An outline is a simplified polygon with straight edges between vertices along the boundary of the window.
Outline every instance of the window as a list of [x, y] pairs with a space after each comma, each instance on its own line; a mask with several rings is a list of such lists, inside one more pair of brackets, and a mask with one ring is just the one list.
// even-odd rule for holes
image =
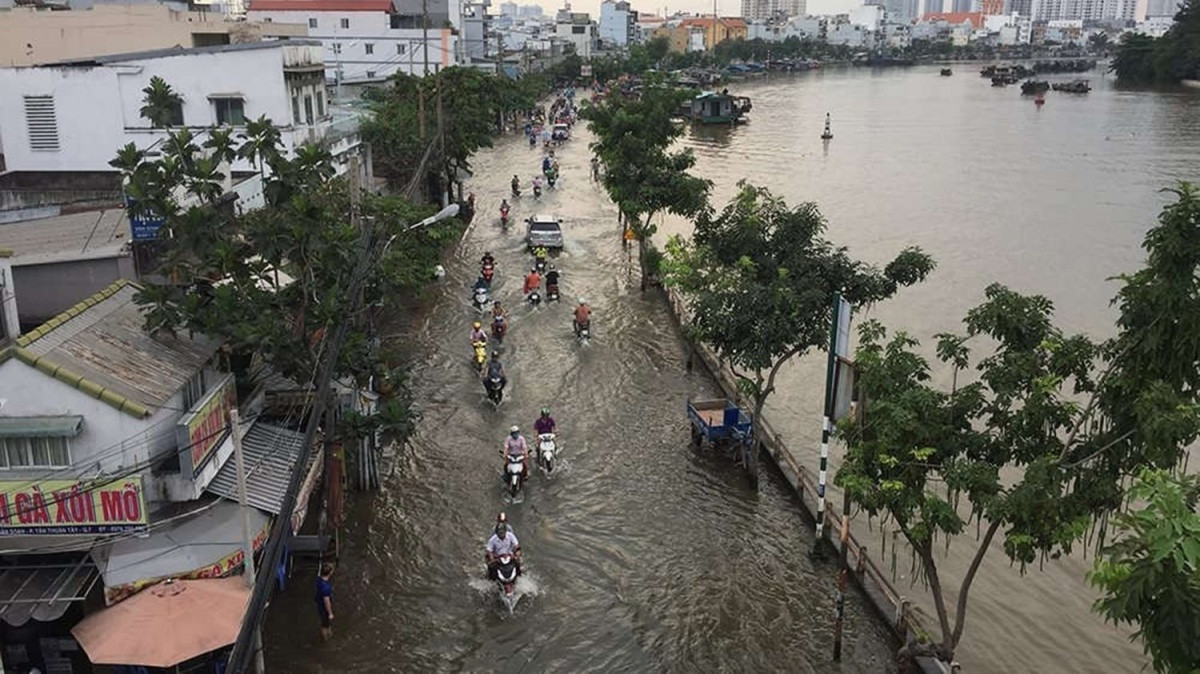
[[64, 437], [48, 437], [14, 438], [0, 438], [0, 469], [17, 469], [29, 467], [65, 467], [70, 466], [69, 439]]
[[183, 115], [182, 102], [174, 102], [169, 112], [168, 123], [171, 126], [180, 127], [184, 125], [184, 119]]
[[572, 26], [572, 34], [585, 34], [586, 26]]
[[[203, 370], [193, 375], [183, 387], [183, 409], [190, 410], [194, 404], [202, 398], [204, 394], [204, 381]], [[228, 100], [236, 100], [234, 99], [225, 99]]]
[[318, 18], [308, 18], [308, 26], [310, 29], [314, 29], [318, 28]]
[[397, 43], [396, 48], [397, 54], [402, 55], [406, 53], [406, 45], [402, 43]]
[[342, 18], [340, 21], [340, 25], [342, 29], [349, 29], [350, 25], [349, 26], [350, 23], [348, 18]]
[[301, 122], [300, 109], [299, 99], [298, 95], [292, 95], [292, 102], [293, 120], [295, 124], [299, 124]]
[[375, 71], [366, 71], [366, 78], [369, 79], [373, 79], [375, 76]]
[[341, 44], [336, 42], [332, 44], [332, 50], [334, 54], [340, 54], [341, 52]]
[[313, 100], [311, 95], [305, 95], [304, 100], [305, 120], [308, 125], [312, 125], [314, 121], [313, 112]]
[[54, 98], [49, 95], [42, 96], [24, 96], [24, 108], [30, 149], [36, 151], [58, 151], [60, 147]]
[[374, 47], [373, 43], [365, 43], [364, 46], [365, 50], [365, 54], [370, 55], [374, 53]]
[[213, 101], [215, 107], [216, 119], [218, 125], [243, 125], [245, 120], [244, 111], [244, 101], [240, 98], [215, 98]]
[[326, 115], [325, 106], [324, 92], [317, 92], [317, 110], [318, 116], [323, 118]]

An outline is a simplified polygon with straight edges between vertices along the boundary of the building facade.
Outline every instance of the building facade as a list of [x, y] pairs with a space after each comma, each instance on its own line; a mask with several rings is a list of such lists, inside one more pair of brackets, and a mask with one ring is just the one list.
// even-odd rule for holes
[[[0, 131], [4, 161], [9, 172], [114, 172], [109, 163], [118, 148], [130, 143], [143, 148], [165, 137], [165, 131], [152, 128], [139, 112], [144, 100], [143, 90], [156, 75], [166, 81], [183, 99], [173, 125], [191, 127], [199, 133], [215, 126], [242, 126], [247, 120], [265, 116], [276, 123], [288, 152], [302, 144], [321, 141], [331, 122], [326, 99], [320, 41], [292, 40], [191, 49], [170, 49], [101, 57], [33, 68], [0, 68]], [[237, 160], [232, 170], [251, 173], [257, 170], [244, 160]]]
[[600, 17], [598, 29], [598, 35], [600, 40], [605, 43], [617, 47], [622, 48], [638, 41], [639, 33], [637, 29], [638, 21], [638, 13], [630, 7], [630, 3], [623, 0], [606, 0], [600, 4]]
[[[247, 16], [252, 20], [267, 23], [305, 26], [309, 36], [322, 42], [326, 80], [336, 83], [357, 83], [383, 80], [397, 72], [418, 75], [461, 63], [466, 57], [459, 37], [446, 24], [461, 20], [461, 14], [451, 14], [448, 2], [429, 1], [429, 29], [423, 30], [420, 2], [394, 6], [391, 0], [251, 0]], [[474, 43], [474, 49], [485, 49], [481, 30]]]
[[572, 45], [575, 54], [586, 60], [590, 58], [597, 47], [599, 37], [597, 25], [591, 21], [589, 14], [572, 12], [568, 10], [559, 10], [556, 17], [555, 28], [555, 35], [560, 41]]
[[764, 21], [772, 19], [786, 19], [792, 17], [804, 15], [806, 10], [805, 0], [742, 0], [741, 7], [741, 17], [747, 21]]

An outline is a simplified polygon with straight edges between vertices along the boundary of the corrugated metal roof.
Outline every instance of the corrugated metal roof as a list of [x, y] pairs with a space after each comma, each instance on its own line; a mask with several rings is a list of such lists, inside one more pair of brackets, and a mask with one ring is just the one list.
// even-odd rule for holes
[[20, 416], [8, 417], [0, 416], [0, 437], [73, 437], [78, 435], [84, 420], [83, 416], [75, 415], [64, 415], [60, 416]]
[[12, 223], [0, 226], [0, 248], [11, 250], [14, 254], [12, 260], [15, 266], [27, 264], [51, 262], [61, 260], [121, 255], [129, 239], [129, 225], [124, 209], [108, 209]]
[[[247, 501], [252, 506], [275, 515], [280, 514], [285, 494], [294, 470], [301, 468], [297, 464], [303, 445], [304, 434], [257, 421], [243, 437], [242, 441], [246, 474]], [[207, 491], [237, 501], [238, 497], [236, 460], [231, 456], [207, 487]]]
[[166, 404], [219, 348], [219, 341], [199, 336], [190, 338], [184, 333], [174, 337], [164, 335], [152, 336], [143, 329], [144, 319], [140, 308], [133, 299], [139, 287], [122, 281], [118, 282], [18, 339], [17, 343], [25, 357], [36, 360], [38, 367], [52, 373], [67, 371], [70, 379], [81, 378], [76, 388], [87, 389], [83, 382], [91, 382], [91, 388], [99, 387], [101, 400], [106, 392], [150, 409]]

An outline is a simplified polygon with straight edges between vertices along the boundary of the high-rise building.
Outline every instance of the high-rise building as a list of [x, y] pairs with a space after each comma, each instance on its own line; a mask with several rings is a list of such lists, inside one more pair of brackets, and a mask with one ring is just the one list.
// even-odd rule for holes
[[943, 13], [945, 10], [945, 4], [944, 0], [924, 0], [924, 6], [922, 10], [922, 15], [929, 13]]
[[748, 21], [763, 21], [773, 19], [804, 15], [806, 10], [806, 0], [742, 0], [742, 17]]
[[1146, 17], [1164, 17], [1162, 16], [1172, 17], [1176, 14], [1183, 3], [1182, 0], [1148, 0], [1147, 4]]
[[950, 11], [956, 13], [961, 13], [970, 12], [973, 10], [974, 0], [952, 0], [951, 9]]
[[1032, 8], [1032, 0], [1008, 0], [1006, 13], [1011, 14], [1016, 14], [1027, 17], [1032, 16], [1031, 12]]

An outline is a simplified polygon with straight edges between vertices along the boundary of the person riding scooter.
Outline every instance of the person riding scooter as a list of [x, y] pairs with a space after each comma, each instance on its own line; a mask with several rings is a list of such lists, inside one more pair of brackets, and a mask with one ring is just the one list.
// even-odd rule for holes
[[512, 196], [516, 197], [520, 197], [520, 181], [517, 175], [514, 174], [511, 183]]
[[587, 304], [585, 299], [579, 298], [577, 307], [574, 312], [574, 330], [577, 337], [579, 335], [581, 327], [589, 325], [592, 311]]
[[525, 277], [524, 284], [524, 288], [523, 292], [527, 295], [540, 287], [541, 278], [536, 269], [537, 268], [531, 268], [529, 274]]
[[486, 370], [485, 380], [494, 378], [498, 378], [500, 382], [501, 389], [506, 385], [507, 379], [503, 365], [500, 360], [500, 353], [497, 351], [493, 351]]
[[[541, 407], [539, 418], [535, 420], [534, 424], [535, 434], [539, 437], [544, 434], [557, 433], [555, 421], [551, 415], [549, 407]], [[539, 453], [539, 461], [540, 459], [540, 449], [541, 443], [537, 442], [535, 447]]]
[[558, 292], [559, 278], [560, 274], [554, 265], [551, 265], [545, 275], [546, 291], [549, 300], [551, 296], [557, 296]]
[[506, 313], [499, 302], [495, 302], [492, 309], [492, 325], [491, 323], [492, 334], [499, 340], [503, 339], [507, 331]]
[[539, 176], [535, 176], [532, 182], [533, 186], [533, 190], [535, 197], [540, 197], [542, 190], [542, 179], [540, 175]]
[[506, 199], [503, 199], [500, 208], [500, 218], [502, 226], [507, 226], [509, 217], [510, 206]]
[[535, 267], [540, 271], [545, 270], [547, 265], [548, 251], [544, 246], [538, 246], [533, 249], [533, 253], [535, 260]]
[[508, 527], [507, 523], [502, 521], [497, 524], [485, 547], [485, 560], [489, 579], [495, 580], [501, 556], [511, 556], [519, 576], [520, 572], [520, 559], [521, 551], [519, 542], [516, 536]]
[[472, 329], [469, 337], [469, 341], [472, 345], [477, 342], [487, 342], [488, 340], [487, 334], [482, 329], [482, 325], [480, 321], [474, 321], [472, 325]]
[[520, 459], [522, 463], [521, 483], [523, 484], [529, 474], [528, 465], [528, 445], [523, 435], [520, 434], [519, 427], [515, 425], [510, 428], [509, 436], [505, 439], [502, 452], [507, 463], [511, 459]]

